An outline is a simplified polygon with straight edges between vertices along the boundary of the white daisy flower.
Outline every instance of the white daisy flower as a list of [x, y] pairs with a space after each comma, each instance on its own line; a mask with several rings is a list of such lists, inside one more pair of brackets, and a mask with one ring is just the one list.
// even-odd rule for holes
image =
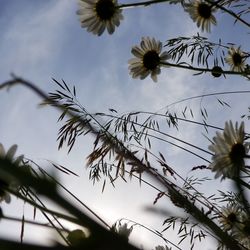
[[232, 71], [241, 72], [243, 72], [245, 68], [246, 64], [245, 63], [246, 57], [244, 53], [240, 50], [240, 48], [239, 46], [236, 50], [234, 47], [231, 47], [228, 51], [228, 55], [225, 59], [226, 63], [228, 63], [230, 66]]
[[236, 224], [237, 226], [241, 219], [241, 212], [242, 212], [240, 208], [237, 204], [231, 204], [233, 203], [229, 204], [225, 207], [222, 207], [221, 213], [219, 219], [218, 219], [223, 229], [224, 230], [226, 231], [231, 230]]
[[[10, 188], [14, 190], [18, 190], [17, 189], [16, 181], [7, 176], [1, 176], [0, 179], [0, 202], [5, 201], [6, 203], [10, 203], [11, 199], [10, 194], [4, 189], [9, 188]], [[13, 163], [14, 164], [18, 165], [22, 160], [24, 156], [22, 155], [16, 158], [14, 158], [14, 156], [17, 150], [17, 145], [12, 145], [6, 153], [4, 146], [0, 143], [0, 158], [3, 159], [7, 159]]]
[[115, 27], [120, 25], [120, 21], [123, 19], [122, 10], [118, 8], [117, 0], [79, 0], [79, 4], [80, 8], [77, 12], [80, 18], [81, 26], [85, 28], [90, 32], [99, 36], [103, 33], [106, 28], [108, 33], [112, 35], [115, 30]]
[[217, 131], [216, 135], [213, 139], [214, 143], [208, 147], [214, 154], [212, 158], [212, 162], [210, 165], [211, 171], [216, 172], [215, 179], [222, 175], [222, 179], [227, 178], [233, 178], [237, 176], [240, 170], [244, 168], [245, 164], [244, 158], [246, 155], [247, 145], [244, 141], [244, 135], [245, 137], [244, 128], [244, 124], [242, 121], [239, 127], [237, 121], [234, 128], [232, 121], [230, 121], [225, 123], [225, 128], [223, 133]]
[[131, 51], [131, 53], [136, 57], [129, 60], [129, 66], [130, 74], [131, 74], [133, 78], [137, 78], [144, 79], [150, 74], [154, 82], [157, 82], [157, 76], [161, 71], [160, 66], [163, 66], [163, 64], [166, 60], [170, 58], [170, 55], [166, 52], [161, 53], [162, 49], [162, 43], [159, 41], [157, 41], [153, 38], [146, 37], [142, 37], [142, 42], [141, 40], [140, 46], [134, 46]]
[[212, 31], [211, 30], [211, 24], [216, 25], [216, 19], [214, 15], [213, 14], [214, 10], [215, 10], [209, 3], [202, 0], [195, 0], [185, 5], [185, 11], [187, 11], [192, 19], [197, 25], [199, 28], [200, 26], [202, 31], [206, 30], [208, 32]]

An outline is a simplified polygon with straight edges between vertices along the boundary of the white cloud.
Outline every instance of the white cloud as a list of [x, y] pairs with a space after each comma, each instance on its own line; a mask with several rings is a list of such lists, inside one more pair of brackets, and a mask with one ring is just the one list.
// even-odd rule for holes
[[51, 65], [51, 59], [53, 62], [53, 57], [57, 57], [61, 50], [62, 44], [61, 40], [63, 35], [63, 29], [73, 11], [73, 4], [69, 1], [61, 0], [63, 1], [55, 1], [49, 2], [37, 9], [36, 4], [26, 10], [25, 6], [20, 5], [19, 15], [15, 15], [10, 21], [3, 31], [3, 38], [0, 46], [0, 50], [5, 56], [5, 60], [4, 71], [9, 72], [14, 71], [25, 74], [26, 72], [31, 74], [32, 70], [37, 71], [40, 67], [44, 68], [49, 65]]

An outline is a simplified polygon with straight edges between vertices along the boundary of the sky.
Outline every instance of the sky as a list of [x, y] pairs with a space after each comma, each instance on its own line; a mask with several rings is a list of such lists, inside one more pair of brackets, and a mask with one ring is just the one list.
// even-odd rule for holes
[[[108, 112], [109, 108], [114, 108], [120, 113], [140, 110], [147, 111], [157, 111], [176, 101], [189, 97], [208, 93], [241, 90], [250, 90], [248, 81], [237, 77], [213, 78], [209, 75], [193, 76], [192, 72], [168, 68], [163, 70], [155, 84], [150, 77], [144, 80], [132, 79], [128, 70], [128, 60], [132, 58], [131, 47], [140, 43], [141, 37], [146, 36], [154, 37], [163, 42], [173, 37], [194, 35], [198, 32], [215, 42], [221, 37], [223, 41], [241, 44], [243, 49], [247, 50], [248, 42], [246, 29], [237, 24], [233, 25], [233, 19], [224, 13], [217, 15], [218, 25], [212, 28], [212, 33], [202, 33], [179, 5], [160, 4], [145, 8], [131, 8], [123, 11], [124, 19], [113, 35], [104, 34], [98, 37], [81, 28], [76, 12], [78, 8], [77, 1], [73, 0], [0, 0], [0, 28], [1, 32], [0, 53], [2, 59], [0, 63], [0, 83], [10, 79], [11, 72], [30, 81], [47, 93], [58, 89], [51, 79], [64, 80], [70, 86], [76, 86], [78, 99], [85, 108], [91, 112]], [[129, 218], [159, 229], [163, 220], [158, 216], [145, 212], [145, 206], [151, 205], [157, 193], [144, 186], [140, 187], [136, 181], [126, 183], [119, 181], [115, 189], [107, 184], [105, 192], [101, 193], [102, 183], [93, 184], [88, 179], [88, 171], [85, 167], [86, 157], [91, 150], [93, 141], [90, 137], [80, 137], [71, 153], [67, 154], [67, 148], [58, 151], [57, 136], [58, 129], [62, 124], [57, 123], [58, 112], [49, 107], [42, 108], [38, 105], [41, 101], [35, 94], [21, 86], [0, 92], [0, 142], [7, 148], [14, 144], [18, 144], [18, 152], [46, 167], [48, 159], [70, 168], [80, 176], [59, 176], [63, 183], [96, 212], [111, 224], [122, 217]], [[210, 123], [223, 128], [225, 120], [239, 120], [241, 115], [248, 113], [248, 102], [249, 94], [239, 95], [224, 95], [223, 100], [231, 104], [232, 108], [222, 107], [214, 97], [193, 100], [170, 106], [173, 112], [179, 112], [186, 106], [197, 111], [197, 119], [201, 119], [198, 109], [203, 105], [208, 108]], [[194, 164], [202, 164], [202, 161], [176, 148], [166, 149], [157, 143], [156, 147], [163, 151], [171, 165], [181, 171], [185, 177]], [[188, 140], [207, 149], [208, 141], [196, 127], [182, 124], [183, 133], [171, 130], [172, 135], [181, 135], [182, 140]], [[3, 211], [10, 215], [24, 214], [28, 217], [31, 210], [27, 205], [20, 206], [20, 202], [14, 199], [10, 205], [3, 205]], [[44, 238], [41, 239], [41, 229], [32, 229], [32, 236], [27, 225], [24, 240], [37, 240], [42, 242], [51, 236], [47, 231], [43, 231]], [[157, 240], [142, 230], [144, 233], [137, 233], [135, 239], [146, 248], [152, 248]], [[0, 236], [19, 238], [20, 228], [6, 230], [7, 222], [0, 222]], [[165, 207], [165, 202], [160, 202], [159, 206]], [[211, 131], [210, 139], [216, 132]], [[213, 249], [209, 244], [206, 249]]]

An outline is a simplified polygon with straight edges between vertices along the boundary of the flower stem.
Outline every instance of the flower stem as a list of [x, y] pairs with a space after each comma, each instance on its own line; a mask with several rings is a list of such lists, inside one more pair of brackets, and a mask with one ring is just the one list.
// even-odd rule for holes
[[241, 22], [247, 26], [250, 27], [250, 23], [249, 23], [244, 20], [238, 15], [232, 11], [227, 9], [221, 5], [216, 2], [214, 2], [210, 0], [204, 0], [207, 2], [213, 5], [227, 13], [232, 16], [237, 20]]
[[139, 7], [143, 7], [144, 5], [144, 7], [154, 4], [165, 2], [169, 2], [171, 0], [149, 0], [151, 1], [146, 1], [138, 3], [123, 4], [116, 6], [119, 8], [128, 8]]
[[241, 179], [240, 178], [236, 180], [241, 184], [239, 185], [241, 185], [249, 189], [250, 189], [250, 184], [249, 184], [245, 182]]
[[[189, 66], [181, 64], [175, 64], [167, 62], [161, 62], [161, 65], [174, 67], [179, 68], [181, 68], [195, 71], [204, 72], [213, 72], [213, 69], [205, 68], [194, 67], [189, 65]], [[224, 74], [231, 75], [243, 75], [243, 72], [229, 71], [223, 71], [220, 73]]]

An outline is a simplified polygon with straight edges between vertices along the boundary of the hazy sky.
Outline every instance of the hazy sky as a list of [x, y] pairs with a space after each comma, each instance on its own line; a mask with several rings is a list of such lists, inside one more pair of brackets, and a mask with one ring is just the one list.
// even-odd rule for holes
[[[149, 77], [142, 81], [132, 79], [128, 73], [128, 60], [133, 56], [130, 52], [132, 46], [139, 44], [142, 36], [152, 36], [163, 42], [174, 37], [195, 35], [200, 31], [180, 6], [164, 4], [160, 4], [152, 7], [128, 9], [123, 11], [124, 19], [113, 35], [104, 34], [100, 37], [95, 36], [80, 27], [78, 17], [75, 13], [78, 7], [76, 0], [0, 0], [0, 28], [1, 32], [0, 53], [1, 57], [0, 66], [0, 83], [10, 78], [10, 72], [33, 82], [43, 90], [47, 92], [57, 89], [51, 78], [63, 79], [71, 86], [75, 85], [79, 101], [91, 112], [106, 112], [110, 107], [122, 112], [140, 110], [156, 111], [175, 101], [188, 97], [207, 93], [240, 90], [250, 90], [248, 81], [240, 78], [232, 77], [215, 79], [208, 75], [194, 77], [190, 71], [171, 69], [163, 69], [156, 84]], [[131, 185], [122, 183], [114, 190], [110, 185], [101, 195], [101, 183], [95, 186], [88, 180], [88, 172], [85, 168], [85, 156], [90, 152], [92, 144], [90, 138], [80, 138], [71, 154], [67, 155], [66, 150], [58, 151], [56, 139], [59, 126], [56, 122], [59, 113], [51, 108], [38, 108], [39, 100], [31, 91], [19, 86], [7, 91], [0, 91], [0, 140], [7, 149], [13, 144], [18, 144], [18, 152], [46, 166], [46, 158], [68, 167], [79, 174], [80, 178], [72, 177], [62, 178], [70, 189], [75, 191], [78, 196], [110, 223], [114, 222], [121, 217], [129, 218], [143, 222], [148, 226], [158, 227], [163, 220], [143, 212], [143, 205], [151, 205], [157, 193], [142, 188], [135, 182]], [[232, 109], [222, 108], [214, 98], [203, 99], [202, 103], [208, 107], [211, 123], [223, 127], [226, 119], [239, 119], [242, 114], [247, 113], [247, 107], [249, 95], [245, 95], [225, 96], [224, 100], [236, 106]], [[233, 19], [222, 13], [217, 16], [218, 25], [212, 28], [212, 34], [201, 34], [216, 42], [221, 36], [225, 42], [241, 43], [243, 49], [247, 50], [248, 42], [246, 30], [239, 25], [233, 25]], [[171, 164], [179, 168], [183, 167], [183, 163], [189, 162], [188, 170], [194, 164], [201, 164], [200, 160], [192, 157], [179, 150], [165, 151]], [[193, 127], [183, 133], [182, 138], [207, 147], [205, 138]], [[11, 214], [17, 214], [16, 209], [22, 215], [23, 210], [28, 218], [29, 210], [27, 206], [18, 206], [14, 204], [4, 206], [4, 212]], [[151, 246], [148, 240], [141, 233], [137, 241], [146, 246]], [[201, 104], [199, 100], [183, 104], [195, 109]], [[0, 227], [0, 233], [5, 236], [11, 233], [5, 231], [5, 223], [1, 222]], [[181, 110], [182, 105], [173, 106], [173, 110]], [[16, 228], [15, 235], [19, 234], [21, 228]], [[40, 231], [34, 231], [34, 235], [40, 236]], [[27, 228], [25, 236], [28, 240], [29, 232]], [[215, 134], [211, 132], [210, 138]], [[121, 197], [124, 202], [119, 201]]]

